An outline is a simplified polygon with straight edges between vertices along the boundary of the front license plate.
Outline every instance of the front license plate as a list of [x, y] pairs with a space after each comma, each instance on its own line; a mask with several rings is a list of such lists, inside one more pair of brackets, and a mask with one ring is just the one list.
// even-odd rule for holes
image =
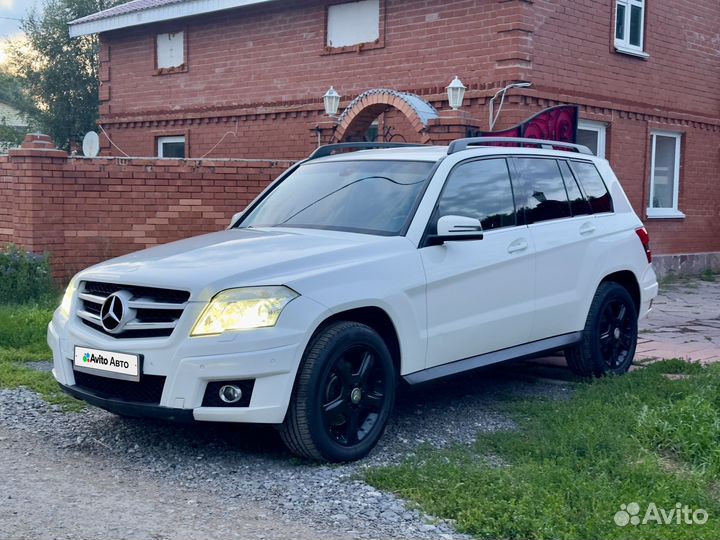
[[75, 347], [74, 352], [74, 369], [80, 371], [96, 375], [132, 381], [139, 381], [140, 377], [140, 359], [139, 355], [93, 349], [84, 347]]

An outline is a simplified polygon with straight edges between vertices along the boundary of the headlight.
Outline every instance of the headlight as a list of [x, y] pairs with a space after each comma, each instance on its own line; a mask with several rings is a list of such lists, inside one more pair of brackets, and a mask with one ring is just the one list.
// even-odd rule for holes
[[66, 317], [70, 316], [71, 303], [74, 295], [77, 289], [77, 286], [74, 280], [71, 280], [68, 286], [65, 291], [59, 308], [62, 314]]
[[225, 290], [215, 296], [201, 314], [191, 332], [191, 336], [217, 335], [227, 331], [270, 327], [275, 325], [281, 312], [288, 303], [299, 295], [285, 286], [272, 286], [270, 287], [251, 287]]

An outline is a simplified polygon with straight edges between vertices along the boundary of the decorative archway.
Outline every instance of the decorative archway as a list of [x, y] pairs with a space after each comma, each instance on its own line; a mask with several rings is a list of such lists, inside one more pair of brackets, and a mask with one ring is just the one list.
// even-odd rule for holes
[[390, 89], [378, 88], [366, 91], [355, 98], [344, 111], [338, 120], [338, 127], [334, 137], [336, 141], [357, 140], [365, 134], [375, 119], [389, 109], [394, 108], [404, 115], [421, 138], [421, 142], [425, 143], [430, 140], [426, 130], [429, 121], [439, 118], [437, 110], [428, 102], [415, 94], [400, 92]]

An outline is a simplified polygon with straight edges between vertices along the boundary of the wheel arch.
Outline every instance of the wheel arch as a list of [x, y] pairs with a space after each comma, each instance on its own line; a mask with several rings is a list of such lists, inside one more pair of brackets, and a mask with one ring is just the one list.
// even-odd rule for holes
[[388, 347], [398, 378], [401, 373], [401, 348], [398, 333], [395, 324], [387, 312], [383, 309], [377, 306], [365, 306], [345, 310], [332, 314], [318, 324], [309, 342], [308, 347], [322, 330], [332, 323], [343, 321], [351, 321], [363, 324], [371, 328], [377, 332]]
[[606, 282], [614, 282], [624, 287], [630, 295], [632, 299], [638, 315], [640, 314], [641, 300], [641, 295], [639, 283], [637, 278], [633, 272], [629, 270], [620, 270], [607, 275], [602, 279], [599, 285]]

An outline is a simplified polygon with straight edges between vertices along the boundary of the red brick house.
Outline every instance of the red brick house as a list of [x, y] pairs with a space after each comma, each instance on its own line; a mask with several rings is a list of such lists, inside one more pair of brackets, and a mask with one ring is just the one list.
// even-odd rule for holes
[[[639, 215], [647, 222], [656, 254], [710, 254], [692, 258], [703, 264], [720, 264], [720, 5], [719, 0], [422, 0], [136, 0], [70, 23], [71, 35], [100, 34], [101, 43], [101, 125], [109, 137], [102, 138], [104, 155], [179, 157], [298, 159], [307, 155], [317, 144], [377, 132], [380, 139], [434, 141], [464, 135], [468, 127], [487, 130], [489, 99], [510, 81], [528, 81], [533, 86], [509, 90], [495, 130], [506, 128], [549, 106], [568, 103], [580, 106], [580, 140], [610, 159]], [[461, 111], [450, 114], [445, 89], [456, 74], [468, 88]], [[331, 85], [343, 96], [339, 122], [325, 116], [322, 96]], [[371, 88], [388, 88], [417, 96], [438, 114], [421, 114], [410, 100], [385, 91], [354, 99]]]

